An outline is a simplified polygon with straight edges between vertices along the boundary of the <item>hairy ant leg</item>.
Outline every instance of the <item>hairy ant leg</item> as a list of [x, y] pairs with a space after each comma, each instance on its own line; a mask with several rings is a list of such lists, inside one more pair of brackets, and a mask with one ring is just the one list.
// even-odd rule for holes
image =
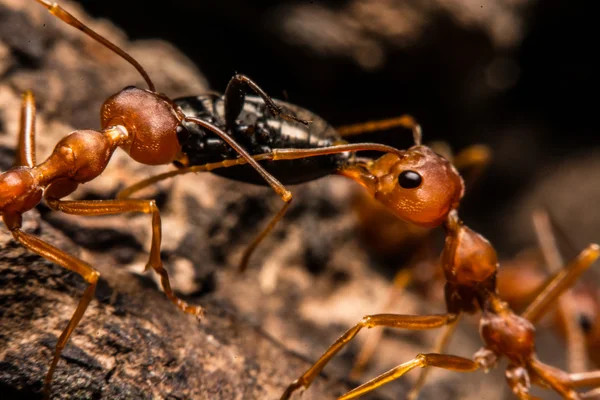
[[303, 120], [284, 112], [282, 107], [278, 106], [262, 88], [247, 76], [240, 74], [236, 74], [229, 82], [224, 93], [225, 105], [225, 114], [226, 126], [230, 128], [235, 125], [235, 121], [242, 110], [245, 98], [245, 89], [249, 89], [262, 98], [272, 114], [285, 120], [290, 121], [294, 121], [308, 126], [310, 121]]
[[[408, 315], [384, 314], [365, 316], [360, 322], [348, 330], [329, 347], [326, 351], [303, 375], [288, 386], [280, 399], [285, 400], [289, 399], [293, 392], [301, 387], [308, 388], [312, 382], [331, 359], [364, 328], [383, 327], [388, 327], [398, 329], [420, 330], [440, 328], [454, 322], [458, 316], [454, 314], [446, 314], [419, 316]], [[381, 383], [369, 390], [371, 390], [383, 384]], [[415, 364], [411, 369], [418, 365]]]
[[23, 92], [22, 100], [17, 152], [14, 166], [23, 166], [32, 167], [36, 164], [35, 149], [35, 115], [36, 111], [35, 104], [35, 99], [33, 94], [30, 90]]
[[87, 216], [114, 215], [129, 212], [140, 212], [148, 214], [152, 214], [152, 234], [150, 254], [146, 269], [151, 267], [160, 277], [163, 290], [168, 298], [180, 309], [199, 318], [204, 314], [201, 306], [190, 306], [184, 301], [178, 298], [173, 292], [170, 285], [168, 274], [163, 265], [160, 255], [161, 238], [162, 238], [160, 213], [154, 200], [138, 200], [134, 199], [112, 200], [96, 200], [66, 201], [50, 198], [46, 198], [48, 205], [54, 210], [63, 212], [67, 214]]
[[50, 387], [53, 375], [62, 352], [72, 333], [79, 323], [94, 295], [100, 273], [87, 263], [57, 248], [34, 236], [24, 232], [21, 229], [22, 218], [20, 214], [4, 214], [3, 218], [13, 237], [27, 249], [41, 256], [51, 262], [59, 265], [64, 268], [75, 272], [82, 276], [88, 285], [81, 298], [74, 313], [66, 327], [61, 334], [57, 342], [53, 359], [45, 378], [44, 383], [44, 391], [49, 398]]
[[472, 372], [477, 370], [481, 367], [477, 363], [469, 359], [452, 355], [430, 353], [428, 354], [419, 354], [413, 359], [396, 367], [381, 375], [339, 397], [338, 400], [347, 400], [356, 398], [375, 389], [401, 377], [415, 368], [435, 367], [453, 371], [464, 372]]

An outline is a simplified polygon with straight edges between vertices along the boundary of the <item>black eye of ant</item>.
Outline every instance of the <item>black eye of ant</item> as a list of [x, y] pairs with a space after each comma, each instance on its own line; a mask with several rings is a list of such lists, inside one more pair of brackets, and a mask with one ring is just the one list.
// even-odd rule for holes
[[593, 323], [592, 320], [590, 316], [585, 314], [581, 314], [578, 319], [579, 325], [584, 333], [590, 333], [593, 327]]
[[401, 187], [407, 189], [413, 189], [418, 187], [422, 184], [422, 179], [421, 175], [414, 171], [410, 170], [406, 170], [401, 173], [398, 178], [398, 181]]

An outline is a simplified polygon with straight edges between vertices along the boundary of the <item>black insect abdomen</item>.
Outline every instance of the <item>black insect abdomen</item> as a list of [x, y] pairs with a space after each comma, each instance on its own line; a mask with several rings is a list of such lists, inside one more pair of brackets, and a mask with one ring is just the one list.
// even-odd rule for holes
[[[312, 121], [308, 126], [274, 117], [267, 112], [263, 101], [258, 97], [247, 95], [243, 109], [235, 125], [226, 131], [252, 155], [266, 153], [278, 148], [319, 148], [333, 145], [339, 138], [333, 128], [322, 119], [308, 111], [287, 103], [276, 101], [287, 112], [300, 118]], [[333, 173], [348, 160], [348, 154], [344, 153], [294, 160], [261, 162], [264, 168], [284, 184], [291, 185], [314, 180]], [[185, 123], [190, 135], [181, 138], [182, 151], [187, 155], [190, 165], [200, 165], [239, 157], [237, 153], [213, 133], [209, 133], [193, 124]], [[185, 114], [207, 120], [225, 130], [223, 98], [212, 95], [176, 99], [175, 101], [183, 110]], [[214, 170], [215, 174], [232, 179], [249, 183], [265, 185], [265, 181], [251, 166], [243, 165]]]

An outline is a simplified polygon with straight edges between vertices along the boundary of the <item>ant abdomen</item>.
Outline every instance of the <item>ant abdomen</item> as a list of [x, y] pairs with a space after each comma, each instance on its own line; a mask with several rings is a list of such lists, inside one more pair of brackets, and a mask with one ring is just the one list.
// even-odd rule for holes
[[106, 100], [101, 109], [101, 123], [103, 129], [118, 125], [125, 127], [130, 138], [121, 147], [136, 161], [148, 165], [160, 165], [172, 163], [177, 157], [181, 150], [177, 136], [177, 131], [184, 116], [177, 113], [178, 108], [166, 98], [154, 92], [133, 87], [127, 87]]

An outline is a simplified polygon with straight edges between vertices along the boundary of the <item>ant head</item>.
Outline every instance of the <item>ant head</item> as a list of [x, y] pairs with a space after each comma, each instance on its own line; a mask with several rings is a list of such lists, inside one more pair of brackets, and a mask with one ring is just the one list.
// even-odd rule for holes
[[376, 199], [394, 213], [406, 221], [427, 227], [433, 227], [441, 224], [446, 218], [450, 211], [457, 208], [464, 191], [463, 180], [455, 168], [444, 158], [423, 145], [417, 145], [400, 154], [388, 154], [366, 165], [367, 172], [363, 170], [359, 172], [355, 170], [342, 171], [343, 174], [357, 181], [367, 188]]

